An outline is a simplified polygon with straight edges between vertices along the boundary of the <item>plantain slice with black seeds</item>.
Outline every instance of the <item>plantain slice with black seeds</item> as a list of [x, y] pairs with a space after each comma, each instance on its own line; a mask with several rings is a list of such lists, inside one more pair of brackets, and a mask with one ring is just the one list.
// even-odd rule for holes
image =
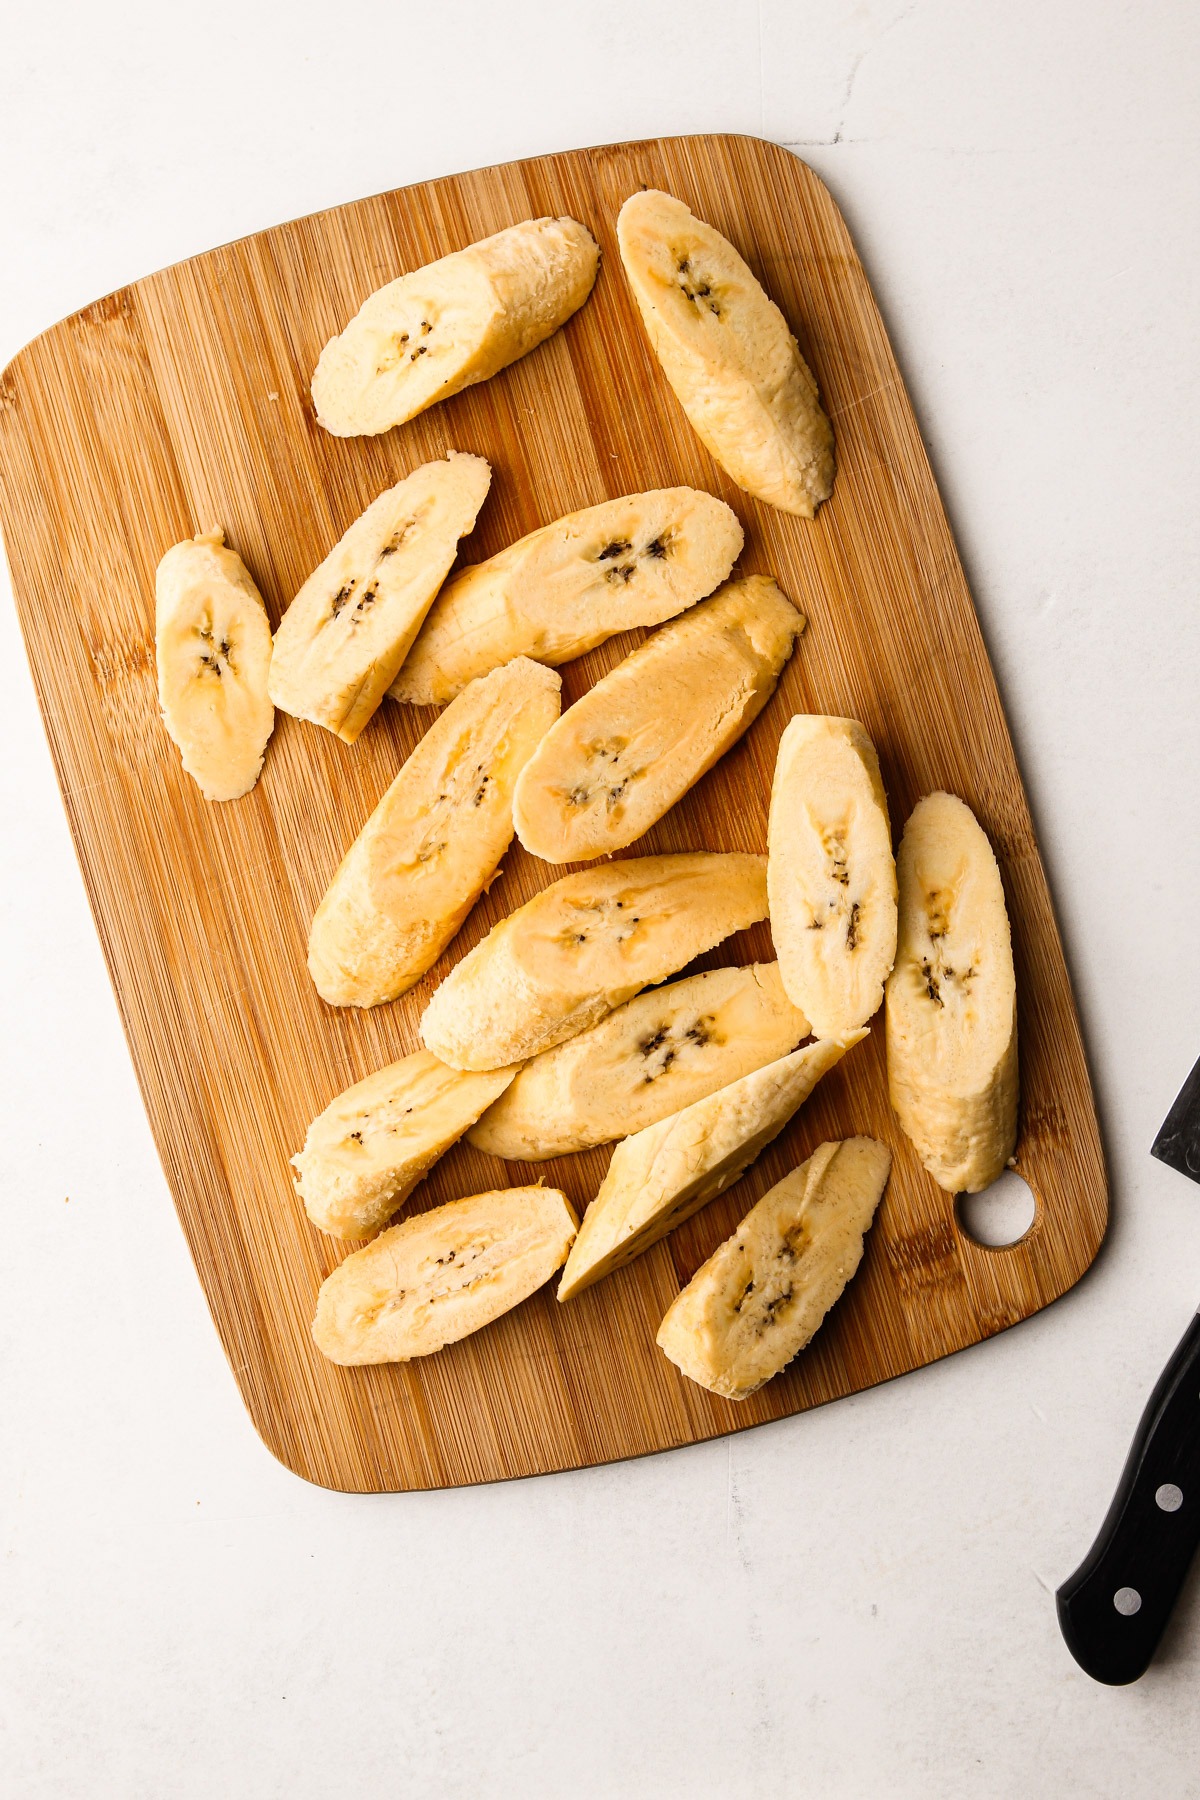
[[515, 831], [526, 849], [550, 863], [595, 860], [630, 844], [657, 822], [742, 736], [771, 697], [805, 619], [767, 576], [753, 576], [726, 584], [717, 593], [663, 627], [586, 692], [549, 731], [519, 779], [514, 797]]
[[787, 998], [775, 963], [709, 970], [638, 994], [586, 1031], [526, 1063], [513, 1082], [469, 1131], [467, 1139], [479, 1149], [513, 1160], [544, 1160], [630, 1135], [794, 1049], [808, 1034], [808, 1020]]
[[486, 1326], [530, 1297], [564, 1262], [578, 1223], [568, 1198], [558, 1189], [537, 1186], [491, 1191], [451, 1201], [390, 1228], [369, 1245], [347, 1257], [321, 1285], [313, 1328], [314, 1341], [325, 1357], [344, 1366], [406, 1361], [434, 1353]]
[[424, 1049], [384, 1067], [337, 1095], [309, 1126], [303, 1149], [292, 1158], [298, 1191], [310, 1220], [324, 1231], [341, 1238], [372, 1237], [401, 1206], [418, 1182], [503, 1090], [517, 1071], [511, 1068], [470, 1075], [448, 1068]]
[[275, 636], [269, 679], [270, 695], [280, 709], [319, 725], [352, 744], [374, 713], [396, 674], [456, 556], [459, 538], [472, 530], [490, 484], [491, 470], [483, 457], [452, 452], [446, 459], [426, 463], [379, 496], [349, 528], [305, 583], [284, 614]]
[[772, 930], [785, 986], [794, 1002], [805, 1009], [818, 1035], [829, 1035], [865, 1024], [882, 1003], [884, 985], [895, 958], [897, 925], [896, 878], [886, 797], [874, 744], [856, 719], [797, 713], [785, 728], [778, 746], [768, 826], [768, 877]]
[[686, 852], [612, 862], [564, 876], [505, 918], [460, 961], [433, 995], [419, 1026], [423, 1043], [450, 1066], [481, 1071], [523, 1061], [583, 1031], [647, 986], [660, 982], [733, 933], [766, 917], [765, 858], [749, 854]]
[[741, 488], [775, 508], [810, 519], [834, 487], [834, 445], [832, 427], [821, 405], [816, 382], [783, 315], [733, 245], [674, 196], [652, 189], [636, 193], [623, 204], [618, 221], [618, 241], [625, 272], [659, 363], [693, 427], [714, 458]]
[[331, 1005], [368, 1007], [392, 1000], [412, 987], [437, 960], [496, 871], [513, 835], [512, 795], [519, 774], [559, 714], [560, 676], [528, 658], [519, 658], [471, 683], [441, 714], [410, 755], [345, 856], [314, 917], [309, 937], [308, 968], [320, 995]]
[[338, 436], [377, 435], [407, 421], [432, 405], [489, 378], [551, 336], [587, 299], [598, 271], [599, 249], [589, 232], [573, 218], [530, 218], [396, 279], [371, 294], [345, 329], [325, 346], [312, 379], [312, 394], [318, 422]]
[[217, 527], [170, 548], [156, 570], [156, 659], [159, 705], [167, 732], [180, 751], [183, 767], [210, 801], [227, 801], [241, 797], [257, 782], [274, 722], [274, 708], [267, 691], [271, 646], [270, 627], [261, 596], [239, 555], [225, 545], [223, 531]]
[[563, 1302], [638, 1257], [729, 1186], [780, 1132], [823, 1077], [867, 1033], [865, 1029], [834, 1039], [818, 1040], [755, 1071], [622, 1141], [616, 1148], [603, 1183], [585, 1215], [557, 1292]]
[[743, 546], [743, 529], [732, 509], [711, 495], [685, 486], [624, 496], [578, 511], [533, 531], [491, 558], [454, 574], [439, 594], [390, 691], [392, 699], [419, 704], [443, 704], [460, 691], [466, 682], [518, 654], [555, 666], [574, 659], [618, 632], [659, 624], [686, 610], [725, 580]]
[[684, 1375], [715, 1394], [742, 1401], [781, 1371], [810, 1340], [859, 1268], [866, 1234], [883, 1194], [891, 1168], [891, 1150], [871, 1138], [857, 1137], [825, 1144], [765, 1194], [677, 1296], [663, 1319], [655, 1341]]
[[905, 827], [898, 856], [899, 925], [896, 961], [886, 989], [886, 1032], [889, 1088], [898, 1120], [930, 1174], [948, 1193], [975, 1192], [987, 1187], [1003, 1171], [1016, 1145], [1018, 1102], [1016, 984], [1009, 922], [1000, 872], [988, 838], [969, 807], [957, 796], [937, 791], [918, 802]]

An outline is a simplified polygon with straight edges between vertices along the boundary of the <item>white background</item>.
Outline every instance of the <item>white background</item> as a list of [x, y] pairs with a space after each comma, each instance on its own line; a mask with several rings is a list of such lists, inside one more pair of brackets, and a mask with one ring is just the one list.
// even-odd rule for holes
[[1107, 1250], [1079, 1290], [1033, 1321], [947, 1363], [806, 1417], [643, 1462], [471, 1491], [382, 1498], [343, 1498], [308, 1487], [273, 1462], [252, 1433], [208, 1318], [151, 1144], [71, 850], [11, 608], [0, 604], [4, 1073], [2, 1078], [0, 1788], [20, 1799], [382, 1795], [966, 1797], [1200, 1795], [1200, 1576], [1193, 1581], [1156, 1667], [1133, 1689], [1104, 1690], [1076, 1670], [1057, 1633], [1051, 1592], [1089, 1547], [1147, 1393], [1200, 1296], [1200, 1192], [1146, 1152], [1200, 1045], [1200, 607], [1198, 14], [1192, 0], [840, 0], [376, 1], [66, 7], [52, 1], [7, 10], [0, 129], [0, 363], [57, 317], [158, 266], [277, 221], [388, 187], [529, 153], [654, 134], [740, 129], [788, 143], [828, 180], [864, 255], [930, 446], [1009, 708], [1077, 984], [1111, 1163], [1115, 1216]]

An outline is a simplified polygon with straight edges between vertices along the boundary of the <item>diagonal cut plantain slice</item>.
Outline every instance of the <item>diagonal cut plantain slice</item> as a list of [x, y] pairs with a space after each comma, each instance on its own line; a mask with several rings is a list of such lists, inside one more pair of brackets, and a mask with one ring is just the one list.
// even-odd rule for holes
[[381, 434], [470, 385], [486, 380], [548, 338], [587, 300], [598, 270], [599, 250], [590, 233], [574, 219], [545, 217], [524, 221], [396, 279], [370, 295], [348, 326], [325, 346], [313, 377], [312, 394], [319, 423], [336, 436]]
[[569, 515], [531, 533], [488, 560], [459, 571], [444, 585], [389, 692], [393, 700], [440, 705], [458, 693], [468, 680], [520, 653], [551, 665], [566, 663], [621, 631], [660, 624], [702, 599], [727, 577], [744, 544], [742, 526], [730, 508], [709, 494], [683, 487], [625, 496]]
[[785, 1367], [807, 1345], [859, 1267], [865, 1238], [886, 1185], [892, 1161], [890, 1149], [871, 1138], [861, 1137], [826, 1143], [761, 1198], [730, 1237], [716, 1250], [672, 1303], [657, 1333], [658, 1346], [690, 1380], [727, 1399], [744, 1400]]
[[731, 1184], [780, 1132], [820, 1080], [867, 1031], [863, 1030], [835, 1039], [817, 1041], [750, 1074], [623, 1141], [617, 1146], [604, 1181], [587, 1211], [560, 1283], [558, 1299], [564, 1302], [643, 1253]]
[[899, 933], [895, 966], [887, 985], [886, 1036], [890, 1095], [901, 1125], [930, 1174], [949, 1193], [980, 1191], [1000, 1175], [1016, 1144], [1018, 1097], [1016, 991], [1010, 932], [1001, 877], [990, 843], [971, 810], [957, 797], [939, 791], [920, 800], [905, 826], [898, 857]]
[[693, 428], [714, 457], [739, 486], [762, 501], [796, 516], [810, 519], [832, 491], [834, 473], [833, 432], [819, 401], [817, 386], [784, 317], [730, 242], [671, 195], [645, 189], [626, 200], [618, 218], [618, 240], [625, 271], [652, 347]]
[[424, 1049], [378, 1071], [339, 1094], [310, 1125], [303, 1148], [293, 1159], [299, 1192], [311, 1221], [324, 1231], [341, 1238], [371, 1237], [400, 1207], [422, 1177], [508, 1085], [517, 1071], [513, 1068], [467, 1074], [446, 1067]]
[[875, 748], [862, 726], [853, 719], [802, 714], [792, 718], [780, 740], [772, 789], [768, 842], [768, 880], [773, 935], [786, 988], [796, 1004], [805, 1009], [818, 1035], [829, 1035], [865, 1024], [883, 1002], [883, 984], [894, 962], [896, 943], [896, 880], [886, 799]]
[[356, 520], [305, 583], [282, 617], [275, 638], [268, 685], [275, 705], [353, 742], [375, 712], [413, 641], [455, 557], [459, 538], [471, 531], [490, 484], [491, 471], [484, 458], [451, 452], [447, 459], [424, 464], [380, 496]]
[[541, 1161], [630, 1135], [792, 1050], [808, 1033], [808, 1022], [785, 994], [776, 963], [710, 970], [637, 995], [586, 1031], [530, 1061], [468, 1133], [468, 1141], [480, 1149], [509, 1159]]
[[367, 1007], [392, 1000], [413, 986], [437, 959], [496, 870], [513, 834], [512, 795], [518, 774], [559, 712], [560, 676], [528, 658], [519, 658], [470, 684], [440, 716], [410, 756], [348, 852], [315, 914], [309, 938], [308, 967], [319, 993], [329, 1004]]
[[772, 694], [805, 620], [769, 578], [753, 576], [732, 583], [662, 628], [580, 698], [549, 731], [519, 778], [514, 797], [514, 819], [519, 839], [529, 852], [553, 863], [594, 859], [631, 844], [663, 816], [749, 728]]
[[172, 547], [163, 555], [156, 572], [156, 661], [159, 702], [166, 730], [181, 753], [182, 766], [209, 800], [222, 801], [240, 798], [257, 782], [274, 722], [274, 709], [266, 689], [272, 637], [262, 598], [239, 556], [225, 545], [223, 531], [217, 527]]
[[321, 1285], [313, 1327], [314, 1342], [328, 1359], [346, 1366], [398, 1362], [432, 1354], [493, 1322], [532, 1295], [563, 1263], [577, 1227], [575, 1212], [561, 1190], [537, 1186], [487, 1192], [452, 1201], [393, 1226], [367, 1247], [348, 1256]]
[[419, 1026], [424, 1044], [445, 1062], [464, 1069], [487, 1069], [526, 1060], [587, 1028], [642, 989], [664, 979], [727, 936], [761, 920], [766, 914], [765, 858], [751, 855], [697, 852], [625, 860], [565, 876], [499, 923], [453, 970], [432, 997]]

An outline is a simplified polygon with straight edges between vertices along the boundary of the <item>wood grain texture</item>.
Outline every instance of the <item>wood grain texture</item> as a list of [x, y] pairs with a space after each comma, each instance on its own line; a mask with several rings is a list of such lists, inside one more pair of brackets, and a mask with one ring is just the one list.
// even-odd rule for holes
[[[729, 1433], [867, 1387], [988, 1337], [1045, 1306], [1077, 1281], [1097, 1251], [1107, 1220], [1106, 1178], [1085, 1058], [1049, 894], [999, 697], [962, 571], [908, 400], [864, 272], [830, 194], [798, 159], [757, 139], [709, 136], [634, 143], [523, 162], [397, 191], [261, 233], [138, 282], [57, 325], [22, 352], [0, 379], [0, 504], [15, 593], [64, 802], [155, 1138], [214, 1320], [255, 1424], [273, 1454], [307, 1479], [354, 1492], [453, 1485], [596, 1463]], [[463, 560], [475, 561], [556, 515], [630, 491], [687, 482], [726, 498], [747, 526], [741, 571], [772, 573], [810, 621], [774, 700], [741, 743], [630, 854], [687, 848], [763, 851], [775, 744], [794, 710], [857, 715], [878, 745], [896, 831], [921, 793], [944, 786], [968, 800], [996, 845], [1012, 914], [1020, 1000], [1022, 1107], [1018, 1165], [1039, 1200], [1031, 1233], [1003, 1252], [975, 1246], [895, 1126], [886, 1097], [881, 1019], [744, 1179], [640, 1261], [563, 1307], [550, 1288], [475, 1338], [414, 1365], [349, 1371], [324, 1362], [308, 1335], [318, 1284], [345, 1251], [307, 1224], [287, 1166], [312, 1116], [346, 1085], [417, 1046], [417, 1020], [433, 987], [492, 924], [559, 874], [513, 846], [498, 880], [425, 982], [398, 1002], [365, 1014], [324, 1007], [304, 967], [308, 922], [341, 856], [434, 714], [387, 703], [354, 747], [280, 714], [260, 784], [238, 803], [208, 805], [182, 769], [157, 715], [153, 571], [166, 546], [218, 521], [258, 582], [274, 620], [342, 531], [387, 484], [450, 447], [487, 456], [494, 486]], [[786, 313], [818, 378], [837, 433], [837, 490], [811, 525], [758, 505], [734, 487], [699, 444], [656, 366], [622, 279], [614, 232], [620, 202], [642, 183], [667, 188], [734, 240]], [[307, 386], [320, 349], [372, 289], [399, 273], [528, 216], [564, 211], [587, 223], [605, 252], [594, 297], [563, 331], [520, 363], [382, 438], [343, 441], [315, 425]], [[654, 1346], [655, 1331], [674, 1293], [759, 1196], [826, 1137], [870, 1132], [894, 1146], [895, 1168], [858, 1277], [813, 1344], [785, 1374], [739, 1406], [691, 1386]], [[463, 1144], [447, 1155], [408, 1207], [544, 1175], [583, 1207], [600, 1184], [607, 1150], [540, 1165], [503, 1165]], [[576, 697], [638, 640], [631, 634], [564, 669], [564, 703]], [[772, 955], [765, 925], [728, 943], [699, 967]]]

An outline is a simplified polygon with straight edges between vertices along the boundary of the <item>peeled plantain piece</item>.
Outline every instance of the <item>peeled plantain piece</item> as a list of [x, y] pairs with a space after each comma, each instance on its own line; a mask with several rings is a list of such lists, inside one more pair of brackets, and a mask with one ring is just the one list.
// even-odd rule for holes
[[897, 923], [896, 880], [886, 799], [875, 748], [862, 726], [853, 719], [803, 714], [794, 716], [780, 738], [771, 799], [768, 848], [768, 879], [772, 928], [784, 983], [793, 1001], [807, 1012], [817, 1035], [829, 1035], [865, 1024], [882, 1003], [883, 986], [895, 958]]
[[551, 336], [587, 299], [597, 274], [600, 250], [586, 229], [572, 218], [529, 219], [402, 276], [371, 294], [346, 328], [325, 346], [313, 377], [312, 394], [318, 420], [331, 433], [342, 436], [375, 435], [407, 421], [431, 405], [492, 376]]
[[619, 1143], [603, 1183], [586, 1213], [560, 1283], [557, 1299], [564, 1301], [636, 1258], [730, 1185], [784, 1127], [822, 1077], [867, 1032], [862, 1030], [837, 1039], [820, 1040], [766, 1065]]
[[163, 555], [156, 572], [156, 660], [159, 702], [166, 730], [181, 752], [182, 765], [210, 801], [238, 799], [257, 782], [274, 722], [274, 709], [266, 690], [271, 652], [271, 630], [261, 596], [239, 556], [224, 544], [224, 532], [217, 527], [172, 547]]
[[784, 993], [776, 963], [712, 970], [639, 994], [583, 1033], [529, 1061], [467, 1135], [478, 1149], [510, 1159], [538, 1161], [570, 1153], [634, 1133], [792, 1050], [808, 1033], [808, 1022]]
[[743, 545], [743, 528], [731, 509], [715, 497], [686, 486], [630, 495], [576, 512], [533, 532], [486, 561], [455, 573], [439, 594], [389, 693], [394, 700], [440, 705], [458, 693], [467, 681], [520, 653], [551, 665], [564, 664], [621, 631], [660, 624], [702, 599], [727, 577]]
[[436, 721], [408, 759], [344, 859], [313, 919], [307, 964], [318, 991], [329, 1004], [367, 1007], [391, 1000], [411, 988], [435, 962], [494, 873], [512, 837], [512, 792], [519, 772], [559, 713], [560, 676], [536, 662], [522, 657], [470, 684]]
[[447, 459], [424, 464], [379, 497], [356, 520], [306, 582], [288, 608], [276, 632], [268, 686], [275, 705], [353, 742], [376, 710], [409, 649], [455, 557], [459, 538], [471, 531], [490, 484], [490, 467], [482, 457], [451, 452]]
[[313, 1327], [314, 1342], [328, 1359], [347, 1366], [406, 1361], [435, 1352], [484, 1327], [528, 1298], [563, 1264], [578, 1224], [568, 1198], [557, 1189], [538, 1186], [492, 1191], [451, 1201], [390, 1228], [371, 1244], [347, 1257], [321, 1285]]
[[303, 1148], [292, 1160], [298, 1176], [297, 1187], [311, 1222], [339, 1239], [373, 1236], [399, 1208], [425, 1173], [501, 1093], [517, 1072], [513, 1067], [482, 1074], [465, 1074], [447, 1067], [424, 1049], [378, 1071], [340, 1094], [310, 1125]]
[[618, 241], [626, 275], [662, 369], [701, 441], [736, 483], [757, 498], [796, 517], [811, 518], [832, 490], [834, 475], [833, 432], [819, 401], [817, 386], [784, 317], [733, 246], [674, 197], [651, 189], [630, 196], [618, 218]]
[[734, 1233], [714, 1252], [672, 1303], [658, 1331], [656, 1343], [690, 1380], [729, 1400], [745, 1399], [782, 1370], [810, 1341], [860, 1265], [864, 1241], [890, 1174], [891, 1150], [871, 1138], [859, 1137], [826, 1143], [761, 1198]]
[[755, 855], [690, 852], [621, 861], [564, 876], [497, 925], [454, 969], [433, 995], [420, 1024], [422, 1041], [443, 1061], [463, 1069], [499, 1068], [538, 1054], [589, 1027], [645, 987], [661, 981], [726, 937], [766, 917], [765, 859]]
[[1000, 873], [988, 839], [969, 808], [955, 796], [940, 791], [921, 799], [905, 826], [898, 857], [899, 929], [896, 963], [887, 985], [886, 1032], [889, 1085], [893, 1108], [928, 1172], [949, 1193], [976, 1192], [991, 1184], [1014, 1153], [1017, 1130], [1018, 1090], [1016, 994], [1010, 931]]
[[771, 695], [805, 621], [770, 578], [755, 575], [732, 583], [662, 628], [580, 698], [550, 730], [518, 779], [513, 808], [517, 835], [529, 852], [554, 863], [595, 859], [630, 844], [661, 818], [746, 731]]

